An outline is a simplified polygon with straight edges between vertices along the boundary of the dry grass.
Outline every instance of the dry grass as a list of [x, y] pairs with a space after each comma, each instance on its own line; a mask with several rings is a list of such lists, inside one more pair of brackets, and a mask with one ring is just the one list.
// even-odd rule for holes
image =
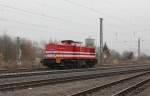
[[[115, 60], [113, 61], [113, 60], [108, 63], [107, 61], [107, 63], [103, 63], [103, 65], [123, 65], [132, 64], [130, 65], [135, 64], [150, 64], [150, 60]], [[101, 67], [100, 63], [99, 63], [94, 67]]]
[[22, 61], [22, 63], [20, 64], [18, 64], [14, 61], [9, 61], [8, 63], [4, 62], [1, 60], [0, 63], [0, 70], [4, 70], [5, 69], [10, 71], [14, 71], [20, 69], [24, 69], [31, 70], [40, 68], [44, 68], [45, 67], [41, 64], [39, 63], [41, 62], [35, 61]]

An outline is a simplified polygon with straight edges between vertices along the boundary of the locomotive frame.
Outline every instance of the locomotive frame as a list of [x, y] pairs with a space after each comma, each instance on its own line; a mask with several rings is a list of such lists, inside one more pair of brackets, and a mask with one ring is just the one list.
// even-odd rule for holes
[[50, 68], [64, 68], [62, 67], [67, 68], [90, 68], [94, 66], [97, 62], [96, 56], [95, 49], [94, 47], [84, 46], [80, 43], [82, 42], [77, 42], [70, 40], [62, 40], [60, 44], [50, 43], [45, 46], [44, 54], [44, 58], [41, 61], [42, 64], [49, 67]]

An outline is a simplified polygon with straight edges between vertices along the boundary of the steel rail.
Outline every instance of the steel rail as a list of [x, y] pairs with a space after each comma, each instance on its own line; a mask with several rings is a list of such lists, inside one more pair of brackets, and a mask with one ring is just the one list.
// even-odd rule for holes
[[64, 73], [77, 72], [91, 71], [104, 70], [114, 69], [123, 68], [127, 68], [134, 67], [132, 68], [137, 67], [145, 67], [150, 66], [150, 65], [146, 64], [147, 65], [141, 65], [127, 66], [123, 66], [109, 67], [95, 68], [80, 69], [74, 69], [70, 70], [72, 69], [68, 70], [60, 70], [46, 71], [42, 71], [32, 72], [28, 72], [14, 73], [10, 73], [0, 74], [0, 78], [11, 78], [20, 77], [31, 76], [35, 75], [33, 76], [37, 75], [41, 75], [52, 74], [60, 74]]
[[[3, 90], [11, 90], [19, 88], [24, 88], [28, 87], [32, 86], [31, 87], [44, 85], [47, 84], [53, 84], [65, 82], [72, 81], [82, 80], [89, 79], [97, 78], [102, 77], [114, 76], [115, 75], [125, 74], [137, 72], [137, 70], [128, 70], [124, 71], [119, 71], [119, 72], [117, 71], [113, 72], [109, 72], [98, 74], [99, 73], [95, 74], [86, 75], [76, 76], [65, 77], [59, 78], [50, 79], [36, 80], [25, 81], [15, 82], [2, 84], [1, 83], [0, 88], [1, 92]], [[143, 71], [145, 70], [138, 70], [138, 72]]]
[[149, 82], [150, 82], [150, 78], [147, 79], [133, 85], [129, 86], [129, 87], [122, 90], [117, 93], [112, 95], [113, 96], [124, 96], [130, 92], [135, 90], [139, 87]]
[[[150, 71], [140, 74], [138, 74], [138, 75], [126, 78], [120, 80], [114, 81], [110, 83], [106, 84], [96, 87], [84, 90], [70, 95], [68, 96], [90, 96], [91, 93], [96, 92], [100, 90], [114, 85], [125, 81], [128, 80], [142, 76], [150, 73]], [[116, 95], [118, 94], [115, 95], [112, 96], [124, 96], [124, 95], [120, 95], [120, 94], [123, 94], [121, 92], [119, 94], [118, 92], [119, 95]], [[124, 91], [126, 90], [122, 91], [123, 92], [126, 92]]]

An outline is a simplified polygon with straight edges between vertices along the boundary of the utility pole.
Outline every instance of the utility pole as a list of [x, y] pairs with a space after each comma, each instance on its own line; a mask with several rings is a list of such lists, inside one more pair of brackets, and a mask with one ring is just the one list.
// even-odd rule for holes
[[7, 42], [8, 39], [6, 34], [4, 34], [4, 59], [7, 63], [8, 61], [8, 40]]
[[140, 54], [141, 48], [140, 49], [141, 45], [141, 43], [140, 45], [141, 41], [139, 37], [138, 40], [138, 60], [140, 58]]
[[100, 65], [104, 64], [103, 63], [103, 18], [100, 18]]
[[21, 64], [21, 54], [20, 43], [20, 39], [21, 38], [17, 37], [17, 55], [16, 60], [17, 58], [17, 64]]

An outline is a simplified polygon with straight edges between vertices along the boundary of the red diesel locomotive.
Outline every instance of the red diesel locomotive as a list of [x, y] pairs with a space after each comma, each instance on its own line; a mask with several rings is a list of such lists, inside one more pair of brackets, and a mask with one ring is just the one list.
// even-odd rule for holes
[[63, 42], [62, 40], [60, 44], [50, 43], [45, 46], [44, 54], [44, 58], [42, 60], [42, 64], [43, 64], [49, 67], [50, 68], [59, 67], [76, 68], [88, 68], [92, 67], [96, 64], [97, 58], [96, 60], [96, 55], [95, 48], [93, 47], [85, 46], [80, 43], [81, 42], [77, 42], [70, 40], [64, 40]]

